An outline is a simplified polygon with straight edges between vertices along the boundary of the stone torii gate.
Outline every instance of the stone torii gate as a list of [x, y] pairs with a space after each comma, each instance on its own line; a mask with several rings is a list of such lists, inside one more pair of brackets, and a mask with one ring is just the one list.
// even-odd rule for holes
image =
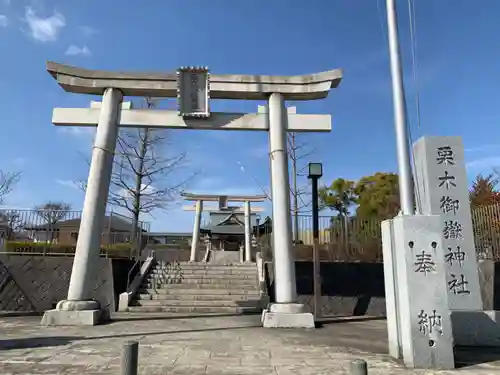
[[[163, 74], [114, 72], [84, 69], [48, 62], [47, 70], [66, 92], [103, 96], [101, 107], [85, 108], [54, 108], [52, 121], [55, 125], [70, 126], [97, 126], [79, 233], [67, 299], [59, 302], [54, 310], [45, 311], [42, 324], [57, 325], [97, 325], [102, 317], [102, 310], [97, 301], [91, 300], [95, 279], [95, 265], [99, 256], [100, 240], [118, 131], [118, 127], [145, 127], [152, 128], [268, 131], [271, 172], [273, 223], [273, 248], [275, 275], [275, 303], [263, 312], [263, 325], [271, 327], [314, 327], [312, 314], [303, 313], [303, 305], [297, 304], [290, 207], [288, 162], [286, 144], [286, 132], [331, 132], [331, 115], [311, 115], [287, 114], [284, 100], [312, 100], [326, 98], [331, 88], [337, 87], [343, 74], [340, 69], [302, 76], [236, 75], [209, 74], [208, 68], [180, 68], [177, 72]], [[209, 104], [210, 98], [219, 99], [268, 100], [268, 113], [210, 113]], [[134, 109], [121, 106], [124, 96], [178, 98], [179, 111]]]
[[[181, 195], [185, 201], [194, 201], [196, 205], [182, 207], [186, 211], [195, 211], [195, 215], [191, 247], [190, 260], [192, 262], [196, 261], [197, 249], [200, 238], [201, 216], [203, 211], [208, 212], [216, 212], [239, 213], [244, 212], [245, 242], [245, 254], [244, 259], [247, 263], [251, 261], [251, 213], [263, 212], [263, 208], [259, 207], [251, 207], [251, 203], [256, 202], [263, 202], [268, 198], [264, 195], [250, 196], [235, 196], [201, 194], [183, 193]], [[203, 202], [218, 202], [218, 207], [215, 208], [211, 207], [204, 208]], [[243, 202], [244, 206], [242, 211], [241, 207], [228, 205], [229, 202]]]

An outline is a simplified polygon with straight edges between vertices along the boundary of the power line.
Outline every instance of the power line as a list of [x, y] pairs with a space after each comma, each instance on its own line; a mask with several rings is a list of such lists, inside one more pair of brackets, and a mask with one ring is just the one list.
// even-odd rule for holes
[[420, 130], [421, 123], [420, 110], [420, 92], [418, 76], [417, 41], [416, 17], [415, 8], [415, 4], [414, 0], [408, 0], [409, 25], [410, 29], [410, 37], [412, 57], [413, 73], [413, 79], [415, 87], [415, 102], [416, 106], [417, 126]]
[[[415, 93], [415, 107], [417, 127], [419, 130], [421, 125], [420, 106], [420, 97], [419, 92], [420, 92], [418, 75], [417, 54], [417, 41], [416, 18], [415, 5], [414, 0], [408, 0], [408, 11], [410, 38], [410, 46], [412, 61], [413, 80]], [[421, 205], [421, 199], [418, 188], [418, 175], [413, 167], [414, 188], [416, 203], [416, 208], [417, 212], [420, 211]], [[407, 124], [410, 147], [412, 147], [413, 142], [413, 138], [409, 119], [407, 118]], [[414, 153], [411, 152], [412, 163], [415, 168], [415, 160]], [[405, 105], [407, 108], [407, 102], [405, 98]], [[406, 110], [407, 117], [408, 117], [408, 110]]]
[[[269, 201], [272, 201], [271, 198], [265, 188], [264, 185], [259, 182], [255, 176], [251, 173], [249, 173], [250, 176], [261, 190]], [[240, 161], [236, 161], [236, 163], [239, 167], [242, 172], [245, 173], [247, 172], [245, 167], [244, 166]]]

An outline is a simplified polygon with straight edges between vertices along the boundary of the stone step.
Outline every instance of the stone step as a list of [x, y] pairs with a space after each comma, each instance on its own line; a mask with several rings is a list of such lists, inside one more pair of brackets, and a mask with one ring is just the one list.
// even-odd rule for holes
[[184, 291], [191, 290], [193, 294], [198, 292], [203, 294], [205, 290], [218, 290], [222, 291], [235, 293], [240, 291], [244, 293], [249, 292], [260, 290], [257, 284], [253, 285], [241, 285], [209, 284], [210, 283], [202, 284], [191, 284], [188, 283], [184, 284], [163, 284], [154, 286], [152, 285], [143, 285], [138, 289], [141, 291], [156, 291], [160, 293], [180, 293]]
[[199, 268], [222, 269], [226, 269], [230, 268], [241, 269], [256, 269], [256, 263], [244, 263], [222, 264], [214, 264], [198, 262], [194, 263], [189, 262], [167, 263], [168, 262], [162, 263], [160, 260], [154, 267], [170, 267], [175, 268], [179, 267], [184, 268]]
[[150, 287], [162, 285], [174, 285], [185, 284], [194, 285], [199, 284], [222, 285], [229, 288], [239, 286], [250, 285], [248, 286], [258, 285], [258, 279], [235, 279], [229, 280], [225, 279], [199, 278], [173, 279], [170, 279], [159, 277], [154, 278], [149, 278], [143, 285]]
[[128, 312], [147, 313], [161, 312], [168, 313], [201, 314], [232, 314], [236, 315], [249, 314], [256, 314], [261, 313], [262, 309], [260, 308], [236, 307], [211, 307], [189, 306], [131, 306], [128, 308]]
[[257, 263], [243, 263], [237, 262], [228, 264], [210, 263], [199, 262], [195, 263], [185, 262], [162, 262], [160, 261], [155, 264], [155, 266], [166, 267], [175, 267], [198, 268], [253, 268], [257, 267]]
[[156, 299], [154, 300], [136, 300], [132, 302], [132, 306], [175, 306], [198, 307], [250, 307], [257, 308], [260, 304], [260, 299], [255, 300], [239, 301], [215, 300], [183, 300], [161, 299]]
[[136, 296], [135, 300], [173, 300], [196, 301], [254, 301], [260, 299], [260, 295], [255, 293], [250, 295], [222, 294], [216, 294], [212, 295], [208, 294], [178, 294], [156, 293], [147, 293], [145, 294], [140, 294]]
[[209, 273], [203, 272], [187, 272], [177, 273], [163, 272], [159, 270], [153, 270], [149, 276], [154, 277], [162, 277], [175, 279], [198, 278], [228, 279], [257, 279], [257, 272], [245, 274], [238, 273], [238, 274]]
[[142, 288], [138, 291], [140, 295], [141, 294], [160, 294], [183, 295], [251, 295], [260, 295], [259, 288], [255, 287], [246, 289], [236, 288], [232, 289], [222, 288], [217, 288], [208, 284], [200, 284], [208, 288], [202, 288], [198, 287], [192, 288], [178, 288], [184, 284], [171, 285], [177, 287], [166, 286], [168, 287], [162, 288], [152, 289]]
[[164, 268], [156, 268], [152, 269], [151, 273], [155, 273], [174, 274], [172, 275], [179, 274], [195, 274], [218, 275], [257, 275], [257, 269], [246, 269], [242, 270], [230, 269], [223, 270], [215, 269], [216, 270], [208, 269], [183, 269], [175, 270]]
[[[154, 294], [218, 294], [222, 295], [237, 294], [243, 294], [260, 293], [260, 288], [256, 285], [245, 285], [241, 286], [237, 285], [226, 285], [210, 284], [168, 284], [146, 285], [141, 286], [137, 292], [143, 294], [149, 293]], [[210, 292], [212, 291], [217, 291], [214, 293]]]

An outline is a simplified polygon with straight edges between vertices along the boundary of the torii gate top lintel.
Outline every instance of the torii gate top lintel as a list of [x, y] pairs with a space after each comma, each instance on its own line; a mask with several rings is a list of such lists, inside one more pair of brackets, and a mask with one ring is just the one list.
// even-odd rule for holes
[[250, 195], [246, 196], [234, 195], [224, 195], [204, 194], [180, 193], [184, 200], [189, 201], [195, 201], [218, 202], [222, 201], [227, 202], [263, 202], [268, 198], [264, 195]]
[[[233, 99], [266, 100], [271, 93], [281, 93], [286, 100], [310, 100], [326, 98], [331, 88], [338, 87], [342, 78], [342, 69], [336, 69], [313, 74], [294, 76], [246, 75], [218, 74], [210, 74], [210, 97], [214, 99]], [[118, 72], [84, 69], [48, 61], [46, 65], [47, 70], [58, 82], [63, 89], [68, 92], [96, 95], [102, 95], [106, 89], [112, 87], [120, 90], [124, 96], [167, 97], [175, 98], [178, 94], [177, 77], [176, 72], [166, 73], [156, 73]]]

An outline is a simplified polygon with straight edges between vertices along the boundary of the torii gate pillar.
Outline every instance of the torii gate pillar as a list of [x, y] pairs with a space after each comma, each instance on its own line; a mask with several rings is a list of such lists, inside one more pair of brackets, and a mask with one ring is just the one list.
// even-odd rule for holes
[[272, 189], [273, 227], [272, 241], [273, 247], [275, 277], [275, 296], [277, 304], [292, 304], [296, 302], [297, 296], [296, 292], [295, 265], [291, 234], [290, 195], [287, 149], [286, 145], [287, 113], [283, 96], [278, 93], [272, 93], [269, 99], [269, 143]]
[[203, 202], [202, 200], [198, 200], [197, 202], [196, 200], [196, 208], [194, 224], [190, 256], [190, 262], [195, 262], [196, 260], [197, 250], [198, 244], [199, 246], [200, 235], [201, 217], [203, 209]]
[[97, 265], [100, 257], [101, 237], [112, 171], [114, 154], [117, 140], [120, 111], [123, 96], [119, 89], [108, 88], [104, 93], [93, 149], [79, 232], [68, 292], [67, 299], [58, 302], [56, 309], [46, 311], [42, 319], [42, 325], [72, 325], [77, 322], [81, 325], [94, 325], [102, 319], [103, 312], [99, 303], [93, 299], [94, 280], [96, 280]]

